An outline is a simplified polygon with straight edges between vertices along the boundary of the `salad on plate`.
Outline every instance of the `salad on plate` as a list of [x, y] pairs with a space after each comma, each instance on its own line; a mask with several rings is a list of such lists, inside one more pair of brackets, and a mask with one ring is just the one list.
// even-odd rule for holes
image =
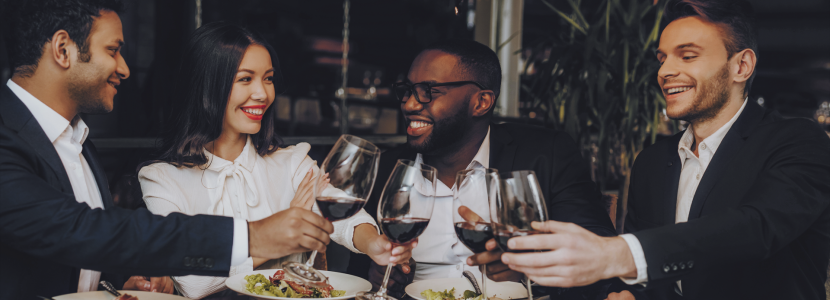
[[346, 291], [340, 290], [334, 290], [331, 285], [321, 288], [309, 286], [287, 279], [283, 270], [277, 270], [274, 275], [267, 278], [261, 274], [248, 275], [243, 278], [247, 281], [246, 287], [247, 291], [258, 295], [278, 297], [295, 298], [328, 298], [344, 296]]

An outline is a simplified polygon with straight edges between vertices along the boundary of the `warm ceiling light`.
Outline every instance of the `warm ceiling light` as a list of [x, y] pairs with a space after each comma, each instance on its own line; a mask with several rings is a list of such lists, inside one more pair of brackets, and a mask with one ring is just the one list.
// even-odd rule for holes
[[455, 8], [455, 14], [458, 15], [459, 11], [457, 5]]

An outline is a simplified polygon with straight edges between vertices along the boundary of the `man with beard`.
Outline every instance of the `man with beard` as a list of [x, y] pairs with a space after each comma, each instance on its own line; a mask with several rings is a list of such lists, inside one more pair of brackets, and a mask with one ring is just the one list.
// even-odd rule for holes
[[[755, 71], [757, 46], [755, 38], [750, 4], [744, 0], [671, 0], [666, 7], [666, 15], [670, 22], [662, 33], [656, 56], [662, 65], [658, 73], [658, 81], [666, 98], [668, 117], [689, 122], [688, 130], [646, 148], [637, 158], [631, 174], [628, 212], [624, 229], [630, 233], [611, 238], [600, 237], [571, 224], [556, 222], [535, 223], [535, 228], [553, 233], [511, 239], [508, 246], [520, 249], [554, 249], [546, 253], [504, 254], [502, 258], [512, 269], [523, 272], [539, 283], [551, 286], [579, 286], [605, 278], [622, 277], [638, 292], [644, 291], [650, 299], [824, 299], [828, 262], [830, 258], [830, 140], [814, 122], [804, 119], [784, 119], [776, 113], [766, 111], [747, 97]], [[632, 299], [632, 293], [611, 294], [608, 299]]]
[[[435, 167], [437, 171], [437, 194], [430, 224], [419, 238], [418, 245], [413, 251], [413, 260], [418, 262], [412, 275], [408, 266], [401, 266], [391, 290], [401, 292], [409, 279], [399, 275], [407, 273], [416, 280], [439, 278], [461, 278], [464, 270], [480, 275], [477, 265], [487, 264], [487, 275], [496, 281], [519, 280], [524, 276], [507, 268], [499, 259], [501, 253], [492, 239], [488, 244], [488, 251], [474, 255], [457, 239], [453, 225], [453, 201], [451, 188], [459, 171], [476, 167], [494, 168], [501, 172], [517, 170], [533, 170], [537, 175], [545, 198], [550, 219], [578, 224], [599, 235], [608, 236], [615, 235], [610, 219], [604, 208], [598, 188], [591, 179], [589, 168], [574, 141], [565, 133], [527, 125], [490, 123], [501, 83], [501, 70], [497, 56], [491, 49], [475, 41], [463, 40], [450, 40], [436, 43], [423, 50], [415, 59], [405, 81], [396, 83], [393, 88], [401, 104], [401, 109], [406, 118], [408, 143], [382, 153], [376, 185], [365, 209], [371, 212], [377, 210], [378, 201], [385, 182], [398, 159], [416, 160]], [[365, 276], [370, 262], [358, 255], [353, 255], [349, 265], [350, 273]], [[375, 266], [369, 274], [376, 284], [382, 279], [384, 268]]]
[[[131, 74], [120, 52], [124, 40], [119, 16], [120, 2], [111, 0], [31, 0], [13, 4], [22, 6], [14, 10], [9, 51], [14, 72], [12, 79], [0, 86], [0, 299], [35, 299], [36, 295], [50, 297], [64, 294], [97, 290], [99, 279], [113, 280], [120, 289], [121, 274], [154, 276], [185, 275], [227, 276], [231, 265], [241, 264], [250, 256], [275, 258], [316, 249], [324, 251], [332, 229], [331, 223], [306, 209], [289, 209], [255, 222], [219, 216], [171, 214], [167, 217], [155, 216], [145, 209], [132, 211], [115, 207], [108, 189], [107, 179], [94, 147], [87, 137], [89, 129], [78, 114], [111, 112], [118, 85]], [[172, 292], [172, 285], [156, 278], [148, 282], [141, 277], [132, 277], [122, 287]]]

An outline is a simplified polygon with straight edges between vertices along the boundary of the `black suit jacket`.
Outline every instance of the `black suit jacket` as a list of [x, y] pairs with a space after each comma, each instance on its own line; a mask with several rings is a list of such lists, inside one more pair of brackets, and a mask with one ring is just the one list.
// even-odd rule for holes
[[[533, 170], [536, 174], [546, 201], [549, 219], [558, 221], [575, 223], [599, 235], [606, 236], [616, 235], [613, 226], [601, 200], [601, 195], [596, 185], [591, 179], [589, 165], [582, 157], [576, 144], [566, 133], [534, 126], [506, 123], [508, 124], [490, 124], [490, 159], [489, 166], [503, 172], [518, 170]], [[378, 203], [382, 190], [398, 159], [415, 160], [417, 153], [405, 144], [384, 152], [381, 156], [377, 178], [372, 193], [365, 207], [366, 212], [376, 217]], [[366, 278], [371, 261], [366, 255], [353, 254], [347, 269], [349, 273]]]
[[168, 217], [155, 216], [145, 209], [132, 211], [114, 207], [105, 174], [96, 157], [95, 148], [89, 140], [84, 143], [82, 152], [94, 174], [106, 210], [90, 208], [87, 204], [76, 202], [69, 179], [57, 152], [40, 125], [27, 108], [7, 86], [0, 87], [0, 299], [36, 299], [35, 295], [48, 297], [76, 292], [80, 268], [103, 271], [102, 278], [120, 281], [111, 274], [160, 276], [193, 274], [216, 276], [227, 276], [230, 265], [233, 229], [232, 218], [213, 216], [186, 216], [182, 214], [172, 214]]
[[695, 193], [688, 222], [675, 225], [675, 213], [681, 166], [678, 153], [678, 144], [682, 133], [648, 147], [638, 156], [632, 170], [628, 212], [624, 230], [634, 233], [642, 245], [648, 267], [648, 293], [655, 299], [670, 299], [675, 297], [673, 283], [682, 279], [684, 299], [825, 299], [824, 287], [830, 255], [830, 140], [815, 123], [805, 119], [782, 119], [779, 115], [765, 111], [755, 103], [749, 102], [722, 141], [706, 170]]

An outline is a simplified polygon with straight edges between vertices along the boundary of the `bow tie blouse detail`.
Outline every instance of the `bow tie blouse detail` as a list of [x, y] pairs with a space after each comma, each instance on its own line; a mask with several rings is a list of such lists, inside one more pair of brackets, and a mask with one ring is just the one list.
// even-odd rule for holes
[[203, 185], [207, 188], [210, 202], [209, 214], [230, 216], [249, 220], [248, 207], [256, 207], [259, 203], [259, 197], [252, 173], [256, 162], [257, 154], [249, 137], [240, 155], [232, 163], [211, 153], [205, 149], [205, 154], [208, 159], [207, 168], [201, 180]]

